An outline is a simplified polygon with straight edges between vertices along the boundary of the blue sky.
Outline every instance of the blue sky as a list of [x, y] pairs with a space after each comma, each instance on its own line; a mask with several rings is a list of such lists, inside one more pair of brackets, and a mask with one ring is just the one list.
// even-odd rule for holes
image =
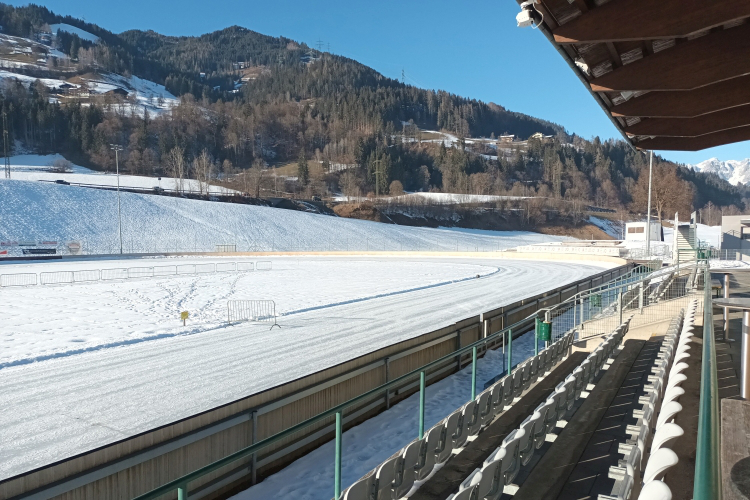
[[[511, 110], [525, 113], [561, 124], [569, 131], [587, 138], [599, 135], [602, 139], [621, 136], [544, 36], [535, 30], [516, 28], [515, 16], [519, 9], [514, 0], [443, 1], [385, 0], [374, 2], [331, 0], [320, 2], [289, 0], [260, 1], [134, 0], [125, 3], [108, 0], [35, 0], [57, 13], [82, 18], [117, 33], [130, 29], [154, 30], [167, 35], [198, 35], [236, 24], [268, 35], [283, 36], [312, 45], [319, 39], [333, 52], [355, 59], [391, 77], [400, 78], [403, 69], [407, 82], [424, 88], [441, 89], [467, 97], [498, 103]], [[687, 163], [696, 163], [714, 156], [724, 160], [750, 158], [750, 143], [746, 142], [697, 152], [661, 152], [667, 159]], [[9, 4], [22, 5], [29, 3], [10, 0]]]

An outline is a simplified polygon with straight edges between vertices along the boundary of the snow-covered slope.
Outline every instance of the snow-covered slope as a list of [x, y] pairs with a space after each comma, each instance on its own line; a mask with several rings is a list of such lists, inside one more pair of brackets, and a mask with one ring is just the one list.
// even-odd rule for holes
[[[273, 208], [193, 200], [144, 194], [122, 193], [122, 223], [123, 245], [126, 252], [183, 251], [213, 251], [217, 244], [236, 244], [238, 250], [435, 250], [497, 250], [546, 241], [559, 241], [567, 238], [520, 231], [472, 233], [447, 229], [416, 228], [334, 217]], [[116, 192], [45, 183], [14, 180], [2, 180], [0, 187], [0, 241], [39, 239], [62, 241], [81, 240], [88, 253], [114, 253], [119, 247]]]
[[732, 185], [745, 184], [750, 183], [750, 158], [742, 160], [735, 160], [721, 161], [716, 158], [712, 158], [695, 165], [689, 165], [694, 170], [705, 173], [713, 173], [726, 180]]
[[[10, 157], [12, 179], [18, 180], [55, 182], [60, 179], [70, 183], [97, 186], [117, 186], [117, 176], [112, 172], [98, 172], [71, 163], [71, 172], [67, 173], [54, 172], [54, 163], [58, 160], [66, 160], [63, 156], [58, 154], [46, 155], [27, 154]], [[209, 194], [223, 195], [232, 194], [237, 191], [220, 186], [211, 185], [207, 186], [194, 179], [177, 179], [170, 177], [155, 177], [131, 175], [119, 175], [119, 181], [121, 188], [133, 188], [151, 190], [156, 187], [166, 190], [178, 190], [185, 193], [205, 193], [207, 189]]]
[[86, 31], [74, 26], [68, 24], [62, 23], [49, 25], [53, 35], [57, 35], [58, 32], [61, 31], [76, 35], [83, 40], [85, 40], [93, 43], [97, 43], [100, 39], [96, 36]]

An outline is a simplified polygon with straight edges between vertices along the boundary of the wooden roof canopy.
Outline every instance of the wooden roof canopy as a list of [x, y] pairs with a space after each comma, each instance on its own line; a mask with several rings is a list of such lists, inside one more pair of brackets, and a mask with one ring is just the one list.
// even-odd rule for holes
[[695, 151], [725, 144], [750, 140], [750, 0], [713, 1], [699, 0], [538, 0], [534, 7], [543, 17], [539, 27], [572, 67], [629, 142], [642, 149]]

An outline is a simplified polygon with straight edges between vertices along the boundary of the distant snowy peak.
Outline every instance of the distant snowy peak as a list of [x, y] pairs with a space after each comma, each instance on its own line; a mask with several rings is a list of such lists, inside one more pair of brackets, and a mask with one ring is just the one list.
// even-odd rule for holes
[[61, 23], [49, 25], [53, 35], [57, 35], [58, 32], [61, 31], [77, 35], [80, 39], [95, 43], [99, 42], [100, 38], [86, 31], [71, 25]]
[[726, 180], [732, 185], [745, 184], [750, 184], [750, 158], [742, 160], [735, 160], [721, 161], [716, 158], [712, 158], [695, 165], [690, 166], [693, 170], [704, 173], [713, 173]]

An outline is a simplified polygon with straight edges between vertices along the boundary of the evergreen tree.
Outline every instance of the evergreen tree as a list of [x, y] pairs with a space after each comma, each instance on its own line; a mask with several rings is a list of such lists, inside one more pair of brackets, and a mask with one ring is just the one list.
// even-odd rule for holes
[[306, 187], [309, 183], [309, 169], [304, 149], [300, 149], [300, 154], [297, 165], [298, 169], [298, 180], [300, 184]]

